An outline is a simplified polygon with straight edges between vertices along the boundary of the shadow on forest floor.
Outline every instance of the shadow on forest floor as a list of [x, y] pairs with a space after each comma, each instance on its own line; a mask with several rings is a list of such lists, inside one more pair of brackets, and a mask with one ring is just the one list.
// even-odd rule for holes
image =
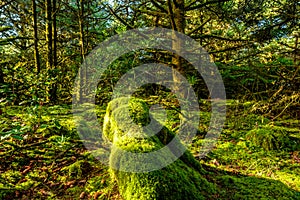
[[216, 183], [218, 190], [217, 194], [213, 196], [216, 199], [300, 199], [300, 191], [297, 191], [289, 187], [283, 183], [277, 180], [270, 179], [257, 177], [253, 176], [248, 176], [241, 174], [217, 169], [211, 166], [203, 165], [203, 166], [208, 173], [205, 177], [210, 181]]

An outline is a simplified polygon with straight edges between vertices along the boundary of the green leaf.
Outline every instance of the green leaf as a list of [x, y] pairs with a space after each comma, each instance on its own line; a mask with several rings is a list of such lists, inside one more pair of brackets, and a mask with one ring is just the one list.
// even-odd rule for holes
[[3, 135], [5, 136], [0, 136], [0, 140], [3, 140], [11, 136], [11, 134], [9, 133], [7, 134]]
[[16, 139], [23, 140], [24, 138], [20, 135], [12, 135], [12, 137]]
[[42, 124], [41, 123], [40, 128], [47, 128], [49, 126], [46, 124]]
[[61, 125], [60, 125], [59, 121], [56, 120], [54, 121], [56, 128], [61, 129]]

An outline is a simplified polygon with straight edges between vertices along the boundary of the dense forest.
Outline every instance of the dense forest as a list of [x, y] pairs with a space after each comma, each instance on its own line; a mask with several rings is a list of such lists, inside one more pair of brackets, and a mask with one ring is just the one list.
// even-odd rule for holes
[[[300, 199], [300, 2], [296, 0], [139, 0], [134, 1], [124, 0], [95, 1], [89, 0], [1, 0], [0, 8], [0, 199], [226, 199]], [[143, 73], [167, 83], [170, 77], [174, 83], [174, 89], [167, 85], [150, 82], [137, 86], [130, 82], [134, 80], [144, 83], [138, 76]], [[131, 156], [127, 152], [143, 155], [164, 149], [168, 146], [168, 151], [148, 159], [141, 157]], [[224, 93], [208, 84], [217, 79], [216, 73], [221, 77], [219, 87], [224, 86]], [[210, 137], [216, 141], [205, 155], [200, 154]], [[188, 145], [181, 141], [180, 132], [187, 135], [195, 132]], [[224, 119], [219, 128], [213, 127], [215, 118], [224, 115]], [[132, 96], [128, 99], [121, 95], [127, 88]], [[131, 167], [148, 169], [154, 166], [155, 170], [134, 171]], [[167, 39], [171, 47], [157, 45]], [[205, 67], [203, 72], [195, 67], [199, 62]], [[148, 32], [161, 31], [151, 39]], [[95, 87], [91, 86], [91, 77], [98, 80]], [[217, 138], [210, 135], [211, 130], [218, 130]], [[101, 161], [108, 151], [108, 163]], [[105, 70], [94, 71], [102, 66], [107, 65]], [[107, 150], [107, 140], [114, 144]], [[191, 110], [180, 104], [197, 107]], [[190, 100], [191, 95], [195, 95], [196, 101]], [[191, 122], [191, 115], [196, 118], [196, 122]], [[133, 46], [141, 41], [142, 46]], [[132, 120], [128, 122], [127, 113]], [[169, 68], [171, 73], [163, 71]]]

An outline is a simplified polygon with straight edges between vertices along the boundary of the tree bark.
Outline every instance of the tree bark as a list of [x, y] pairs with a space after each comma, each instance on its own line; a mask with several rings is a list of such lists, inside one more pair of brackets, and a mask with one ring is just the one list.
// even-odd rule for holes
[[52, 28], [53, 32], [52, 30], [53, 39], [52, 43], [53, 55], [53, 67], [56, 68], [57, 64], [57, 33], [56, 26], [57, 28], [57, 23], [56, 19], [58, 10], [57, 11], [57, 7], [56, 3], [57, 4], [56, 0], [53, 0], [52, 5], [53, 13]]
[[[57, 79], [58, 74], [56, 73], [57, 63], [57, 36], [56, 23], [57, 9], [56, 0], [52, 0], [52, 7], [51, 12], [52, 10], [51, 16], [53, 17], [52, 20], [52, 42], [51, 40], [52, 44], [52, 64], [51, 68], [52, 72], [51, 75], [54, 79], [56, 77]], [[57, 80], [56, 78], [56, 82], [53, 83], [50, 90], [50, 100], [51, 102], [55, 102], [57, 99]]]
[[[185, 7], [184, 0], [174, 0], [172, 3], [171, 0], [168, 0], [169, 14], [172, 27], [173, 30], [183, 34], [185, 33]], [[182, 65], [182, 61], [179, 54], [180, 54], [182, 46], [181, 41], [176, 32], [174, 32], [173, 36], [173, 40], [172, 47], [176, 52], [172, 59], [173, 70], [179, 72], [183, 75], [184, 75], [184, 69]], [[173, 77], [174, 81], [176, 84], [180, 84], [180, 81], [178, 76], [174, 73], [173, 72]]]
[[[173, 37], [172, 47], [175, 52], [176, 52], [174, 56], [172, 58], [172, 65], [173, 75], [174, 87], [173, 89], [179, 94], [178, 98], [182, 100], [186, 99], [187, 94], [186, 93], [186, 88], [182, 88], [181, 84], [183, 80], [181, 80], [181, 76], [179, 75], [185, 75], [185, 72], [181, 57], [180, 55], [182, 50], [182, 42], [178, 36], [178, 32], [183, 34], [185, 33], [185, 4], [184, 0], [173, 0], [171, 3], [171, 0], [168, 0], [168, 5], [169, 9], [168, 10], [173, 31], [178, 31], [174, 33], [172, 37]], [[185, 122], [183, 115], [180, 117], [183, 123], [184, 120]], [[184, 114], [184, 110], [183, 113], [181, 114]]]
[[35, 0], [32, 0], [32, 4], [33, 20], [34, 37], [34, 55], [35, 63], [35, 67], [37, 70], [37, 74], [39, 74], [41, 69], [40, 66], [39, 52], [38, 47], [38, 38], [37, 21], [37, 17], [36, 4]]
[[[80, 42], [80, 46], [81, 64], [84, 60], [85, 56], [85, 51], [84, 44], [85, 46], [84, 39], [85, 41], [84, 28], [84, 3], [83, 1], [85, 0], [79, 0], [79, 2], [77, 1], [79, 8], [78, 18], [79, 28]], [[79, 100], [81, 103], [83, 99], [83, 95], [84, 89], [83, 91], [84, 81], [84, 69], [80, 68], [80, 89]]]
[[46, 43], [47, 53], [46, 64], [47, 70], [48, 70], [52, 69], [53, 65], [53, 60], [52, 43], [52, 7], [51, 0], [45, 0], [45, 9], [46, 27]]

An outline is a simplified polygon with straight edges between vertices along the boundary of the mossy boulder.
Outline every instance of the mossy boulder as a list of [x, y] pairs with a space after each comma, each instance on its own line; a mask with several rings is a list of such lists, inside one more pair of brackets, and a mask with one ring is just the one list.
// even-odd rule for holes
[[[207, 194], [214, 193], [216, 187], [203, 178], [201, 172], [203, 172], [200, 164], [194, 158], [184, 147], [174, 133], [163, 126], [149, 114], [149, 108], [146, 102], [140, 99], [134, 98], [119, 98], [110, 102], [108, 106], [104, 122], [104, 136], [113, 143], [112, 151], [110, 157], [111, 177], [116, 180], [120, 194], [126, 200], [132, 200], [137, 199], [141, 200], [152, 199], [205, 199]], [[156, 127], [160, 126], [162, 127], [158, 133], [152, 135], [153, 128], [146, 126], [150, 123]], [[168, 149], [162, 153], [150, 157], [149, 154], [160, 151], [162, 149]], [[164, 166], [158, 169], [151, 170], [151, 166], [154, 168], [158, 166]], [[174, 162], [167, 163], [175, 157]], [[131, 121], [126, 116], [130, 115]], [[136, 125], [131, 125], [133, 121]]]

